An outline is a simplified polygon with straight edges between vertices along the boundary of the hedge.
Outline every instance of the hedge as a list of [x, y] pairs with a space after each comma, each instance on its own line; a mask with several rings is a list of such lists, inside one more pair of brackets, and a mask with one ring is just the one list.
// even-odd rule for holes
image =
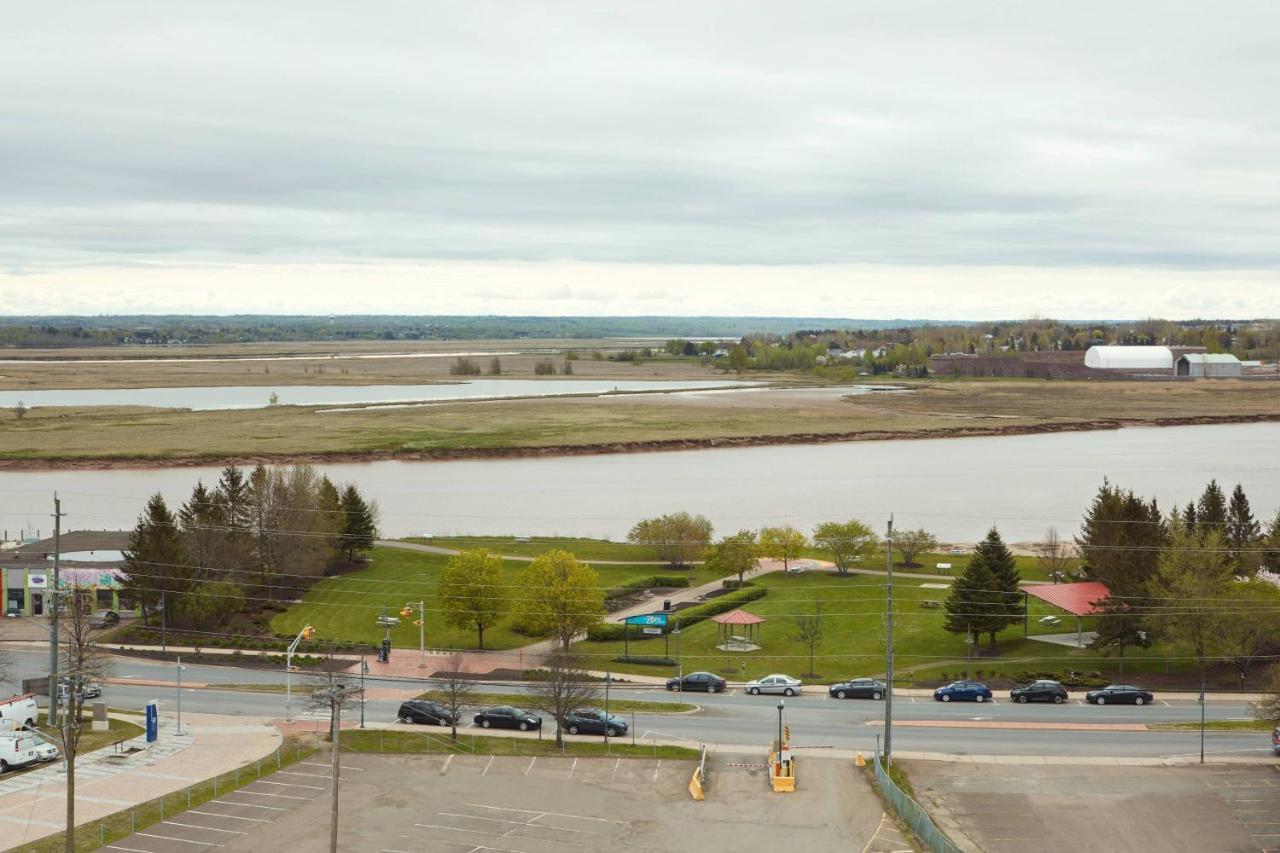
[[619, 656], [612, 659], [615, 662], [650, 666], [673, 667], [677, 666], [677, 661], [666, 657], [644, 656]]
[[[683, 630], [710, 617], [736, 608], [748, 602], [762, 598], [767, 594], [767, 590], [762, 588], [747, 588], [730, 592], [704, 604], [669, 613], [669, 629], [678, 626]], [[587, 630], [587, 640], [595, 642], [623, 641], [626, 625], [617, 623], [598, 623]], [[659, 635], [648, 635], [633, 631], [630, 640], [652, 639]]]
[[605, 589], [605, 600], [619, 598], [641, 590], [657, 587], [664, 587], [681, 588], [690, 586], [689, 577], [676, 575], [651, 575], [632, 579], [618, 585]]

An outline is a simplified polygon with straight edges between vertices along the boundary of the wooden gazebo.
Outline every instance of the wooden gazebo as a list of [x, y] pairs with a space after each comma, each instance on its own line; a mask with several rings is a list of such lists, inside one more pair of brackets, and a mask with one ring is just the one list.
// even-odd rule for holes
[[[760, 648], [760, 626], [768, 620], [744, 610], [739, 609], [713, 616], [712, 620], [718, 624], [717, 628], [719, 641], [717, 647], [725, 651], [752, 651]], [[734, 632], [739, 630], [744, 633], [738, 634]]]

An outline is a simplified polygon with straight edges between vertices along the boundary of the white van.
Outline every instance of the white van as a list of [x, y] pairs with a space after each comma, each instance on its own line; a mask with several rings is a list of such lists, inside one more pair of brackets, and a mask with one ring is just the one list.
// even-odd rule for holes
[[34, 738], [24, 733], [0, 734], [0, 773], [36, 763], [39, 759], [36, 742]]
[[4, 700], [0, 700], [0, 720], [10, 721], [19, 727], [34, 728], [39, 712], [34, 694], [23, 694]]

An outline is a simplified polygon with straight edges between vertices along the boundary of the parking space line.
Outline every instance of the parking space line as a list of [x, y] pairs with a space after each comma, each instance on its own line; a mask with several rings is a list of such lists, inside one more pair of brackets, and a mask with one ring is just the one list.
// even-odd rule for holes
[[213, 831], [232, 834], [246, 834], [242, 831], [240, 831], [195, 825], [165, 820], [161, 824], [195, 829]]
[[[331, 765], [327, 763], [307, 762], [299, 762], [298, 765], [324, 767], [322, 768], [331, 769]], [[354, 766], [344, 764], [342, 768], [344, 771], [349, 770], [353, 770], [359, 772], [364, 772], [365, 768]]]
[[523, 775], [527, 777], [533, 768], [536, 761], [537, 756], [533, 756]]
[[1169, 702], [1162, 700], [1161, 700], [1163, 705], [1166, 707], [1172, 707]]
[[211, 847], [218, 846], [210, 842], [194, 841], [186, 839], [143, 832], [137, 832], [136, 835], [140, 837], [146, 837], [164, 840], [175, 841], [195, 845]]
[[243, 788], [231, 793], [240, 793], [258, 796], [263, 796], [275, 798], [280, 798], [303, 801], [309, 800], [312, 798], [288, 795], [267, 793], [268, 792], [252, 791]]
[[573, 774], [576, 769], [577, 764], [579, 759], [575, 757], [571, 766], [568, 776], [571, 780]]
[[298, 788], [322, 791], [327, 789], [322, 786], [317, 786], [294, 783], [281, 783], [263, 779], [259, 779], [257, 783], [277, 786]]
[[655, 768], [653, 778], [655, 783], [657, 782], [659, 777], [659, 773], [662, 761], [663, 760], [659, 759]]
[[611, 775], [611, 782], [616, 779], [616, 775], [621, 763], [621, 758], [619, 757], [616, 762]]
[[467, 803], [471, 807], [502, 811], [513, 811], [528, 814], [566, 818], [624, 825], [629, 825], [628, 821], [563, 813], [516, 808], [512, 807], [504, 807], [474, 803]]
[[105, 845], [105, 849], [109, 849], [121, 851], [125, 851], [127, 853], [151, 853], [151, 851], [146, 851], [135, 848], [131, 848], [115, 845]]
[[440, 774], [442, 775], [446, 774], [453, 759], [456, 755], [451, 753], [447, 756], [446, 760], [440, 770]]
[[441, 816], [448, 816], [481, 821], [494, 822], [519, 826], [530, 826], [543, 829], [576, 833], [582, 833], [584, 830], [533, 823], [546, 814], [539, 814], [527, 821], [519, 821], [455, 813], [437, 813]]
[[492, 764], [494, 762], [495, 756], [490, 756], [489, 760], [486, 764], [484, 769], [482, 772], [482, 776], [486, 775]]
[[[213, 803], [239, 807], [251, 807], [265, 810], [284, 811], [288, 811], [288, 809], [279, 807], [255, 804], [249, 804], [230, 802], [223, 800], [212, 800]], [[240, 791], [234, 791], [233, 793], [237, 793]]]
[[[293, 771], [276, 770], [276, 775], [292, 775], [311, 778], [315, 778], [328, 780], [332, 777], [322, 774], [300, 773]], [[344, 767], [343, 769], [348, 769]]]
[[264, 819], [245, 817], [234, 815], [213, 813], [192, 809], [186, 813], [222, 818], [235, 819], [244, 821], [259, 822], [269, 822]]

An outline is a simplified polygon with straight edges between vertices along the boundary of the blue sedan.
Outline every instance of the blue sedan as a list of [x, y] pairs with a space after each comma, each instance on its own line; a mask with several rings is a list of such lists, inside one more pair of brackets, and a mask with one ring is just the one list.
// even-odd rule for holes
[[992, 698], [992, 691], [984, 684], [972, 681], [958, 681], [936, 689], [933, 695], [935, 700], [944, 702], [957, 701], [973, 701], [981, 703]]

